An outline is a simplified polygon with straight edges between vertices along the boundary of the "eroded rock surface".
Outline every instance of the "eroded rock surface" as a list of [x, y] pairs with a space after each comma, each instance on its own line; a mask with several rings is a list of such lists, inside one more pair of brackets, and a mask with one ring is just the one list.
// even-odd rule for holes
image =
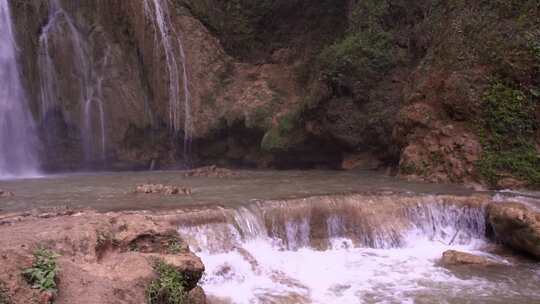
[[145, 303], [145, 289], [156, 276], [153, 265], [157, 259], [161, 259], [177, 268], [184, 276], [188, 290], [192, 290], [193, 303], [205, 303], [204, 292], [196, 286], [204, 271], [204, 266], [199, 258], [190, 252], [186, 244], [175, 232], [174, 215], [167, 216], [138, 214], [100, 214], [90, 212], [67, 216], [53, 216], [48, 218], [32, 217], [18, 218], [1, 226], [0, 241], [2, 245], [0, 249], [0, 282], [5, 282], [6, 293], [12, 298], [14, 303], [33, 303], [40, 296], [38, 291], [31, 289], [19, 273], [32, 264], [32, 252], [39, 246], [47, 247], [61, 256], [57, 258], [58, 270], [58, 293], [55, 303], [61, 304], [84, 303], [108, 304], [117, 303]]
[[516, 203], [490, 203], [487, 209], [489, 224], [491, 225], [495, 238], [510, 247], [529, 254], [540, 260], [540, 212], [522, 204]]

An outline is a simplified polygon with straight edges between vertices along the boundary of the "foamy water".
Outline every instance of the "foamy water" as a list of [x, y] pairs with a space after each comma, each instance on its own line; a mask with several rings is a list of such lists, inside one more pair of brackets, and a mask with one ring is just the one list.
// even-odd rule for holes
[[[206, 272], [201, 284], [208, 295], [218, 299], [219, 303], [251, 304], [258, 303], [338, 303], [342, 304], [357, 303], [540, 303], [540, 291], [536, 288], [540, 278], [540, 267], [488, 253], [489, 243], [483, 236], [482, 230], [471, 226], [469, 230], [460, 225], [467, 216], [471, 220], [478, 216], [469, 212], [463, 212], [448, 222], [452, 209], [433, 208], [422, 221], [418, 213], [411, 217], [415, 222], [398, 243], [391, 239], [383, 240], [374, 244], [377, 248], [369, 248], [355, 240], [333, 236], [327, 250], [317, 250], [310, 247], [310, 235], [309, 226], [301, 221], [285, 223], [287, 232], [284, 239], [270, 237], [261, 221], [245, 210], [238, 210], [234, 223], [213, 223], [197, 226], [180, 227], [179, 231], [206, 266]], [[486, 256], [503, 264], [495, 267], [458, 267], [450, 270], [440, 265], [440, 260], [444, 252], [451, 249]], [[331, 220], [328, 230], [335, 230], [336, 224]]]
[[482, 242], [478, 241], [470, 245], [448, 246], [438, 242], [419, 239], [411, 247], [391, 249], [352, 248], [352, 241], [344, 239], [335, 239], [333, 243], [333, 248], [325, 251], [318, 251], [308, 248], [303, 248], [296, 251], [283, 250], [265, 240], [256, 240], [245, 243], [240, 248], [224, 253], [213, 254], [206, 252], [198, 252], [207, 268], [206, 276], [203, 281], [203, 287], [208, 294], [227, 299], [234, 303], [377, 303], [383, 302], [392, 303], [412, 302], [426, 292], [431, 297], [439, 295], [444, 298], [449, 295], [462, 293], [472, 287], [481, 287], [482, 292], [490, 293], [496, 291], [497, 286], [479, 278], [464, 280], [453, 275], [450, 271], [438, 266], [437, 262], [445, 250], [452, 249], [473, 252]]

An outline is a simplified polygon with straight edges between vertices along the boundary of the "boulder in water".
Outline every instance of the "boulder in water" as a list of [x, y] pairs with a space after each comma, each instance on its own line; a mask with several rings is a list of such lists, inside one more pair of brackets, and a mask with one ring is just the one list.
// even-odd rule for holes
[[14, 193], [9, 191], [7, 191], [0, 189], [0, 198], [14, 197]]
[[157, 184], [143, 184], [141, 185], [137, 185], [135, 192], [138, 193], [150, 194], [155, 193], [161, 193], [167, 195], [181, 195], [179, 194], [188, 195], [192, 195], [192, 189], [188, 187], [181, 187], [169, 185]]
[[440, 262], [444, 266], [470, 265], [489, 266], [498, 265], [499, 263], [486, 257], [479, 256], [472, 254], [464, 252], [453, 250], [448, 250], [444, 252]]
[[490, 203], [487, 209], [489, 223], [492, 227], [495, 238], [511, 248], [524, 252], [540, 259], [540, 212], [534, 210], [522, 204], [516, 203]]

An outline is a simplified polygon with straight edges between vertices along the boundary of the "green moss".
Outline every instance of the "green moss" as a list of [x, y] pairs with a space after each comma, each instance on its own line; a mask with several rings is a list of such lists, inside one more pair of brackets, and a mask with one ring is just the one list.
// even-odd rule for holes
[[535, 116], [537, 105], [533, 96], [528, 95], [519, 89], [498, 81], [493, 81], [486, 93], [484, 99], [484, 110], [479, 133], [481, 137], [483, 148], [483, 154], [478, 164], [479, 172], [490, 184], [495, 185], [502, 177], [510, 175], [515, 176], [526, 181], [532, 186], [540, 186], [540, 156], [536, 150], [534, 143], [534, 135], [538, 126]]
[[186, 282], [182, 273], [173, 266], [159, 259], [154, 265], [154, 270], [158, 273], [158, 278], [151, 282], [146, 291], [147, 299], [148, 304], [188, 304], [188, 296], [186, 288]]
[[249, 119], [246, 120], [246, 127], [249, 128], [260, 128], [264, 130], [266, 130], [270, 128], [271, 124], [272, 112], [271, 110], [267, 105], [258, 107], [250, 114]]
[[288, 150], [297, 143], [303, 140], [303, 133], [300, 129], [302, 124], [301, 111], [295, 111], [281, 117], [278, 125], [269, 130], [264, 136], [261, 142], [261, 148], [266, 151], [276, 152], [277, 151], [286, 151]]
[[400, 172], [405, 175], [411, 175], [417, 173], [417, 171], [418, 171], [416, 167], [413, 163], [404, 162], [400, 164]]
[[56, 282], [57, 276], [57, 266], [56, 262], [57, 254], [49, 250], [43, 248], [39, 248], [33, 253], [34, 259], [32, 266], [21, 273], [28, 283], [32, 285], [32, 288], [38, 289], [41, 291], [49, 291], [55, 293], [57, 292], [57, 286]]

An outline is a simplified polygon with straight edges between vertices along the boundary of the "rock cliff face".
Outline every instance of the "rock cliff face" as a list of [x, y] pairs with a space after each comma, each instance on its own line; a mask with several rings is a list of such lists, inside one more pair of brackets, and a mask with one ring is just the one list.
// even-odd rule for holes
[[539, 114], [540, 19], [538, 4], [531, 2], [466, 3], [430, 1], [318, 1], [254, 1], [236, 0], [226, 4], [216, 0], [54, 1], [32, 0], [12, 2], [23, 71], [35, 118], [41, 130], [43, 167], [49, 170], [91, 168], [149, 168], [151, 163], [161, 168], [208, 163], [265, 167], [339, 167], [344, 159], [348, 168], [354, 167], [346, 159], [355, 159], [362, 168], [393, 167], [404, 177], [438, 182], [483, 183], [496, 187], [539, 186]]

